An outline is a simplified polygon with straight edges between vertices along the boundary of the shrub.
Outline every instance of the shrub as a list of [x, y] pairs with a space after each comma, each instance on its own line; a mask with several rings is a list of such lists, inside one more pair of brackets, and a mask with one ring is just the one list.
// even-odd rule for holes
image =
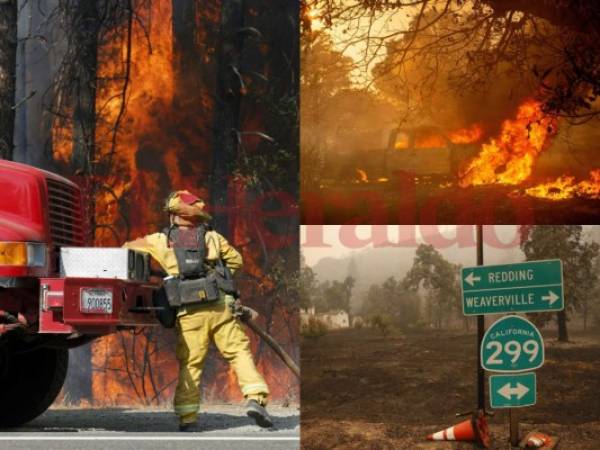
[[389, 317], [377, 314], [371, 317], [369, 321], [371, 327], [381, 332], [384, 337], [386, 338], [390, 331], [390, 322]]
[[327, 325], [323, 322], [315, 317], [310, 317], [306, 323], [302, 324], [301, 331], [302, 336], [312, 338], [317, 338], [327, 334], [328, 330]]

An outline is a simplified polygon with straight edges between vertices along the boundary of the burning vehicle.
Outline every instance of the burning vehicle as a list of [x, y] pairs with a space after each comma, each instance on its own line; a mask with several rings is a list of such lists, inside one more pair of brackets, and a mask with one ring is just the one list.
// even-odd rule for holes
[[114, 331], [158, 324], [152, 304], [154, 286], [149, 283], [149, 260], [143, 254], [125, 249], [79, 248], [85, 246], [81, 191], [77, 185], [60, 176], [22, 164], [0, 160], [0, 310], [0, 379], [3, 386], [11, 386], [0, 393], [4, 407], [0, 415], [0, 427], [17, 426], [29, 421], [45, 411], [57, 397], [65, 380], [70, 348], [75, 348]]
[[434, 182], [441, 183], [455, 181], [458, 169], [464, 161], [476, 154], [478, 147], [473, 143], [481, 138], [481, 129], [475, 125], [472, 130], [460, 130], [456, 132], [446, 133], [441, 128], [430, 126], [423, 126], [410, 129], [396, 129], [391, 132], [388, 146], [385, 153], [384, 163], [385, 177], [391, 179], [395, 174], [402, 173], [414, 176], [415, 180], [430, 183]]
[[[401, 215], [406, 222], [423, 220], [429, 223], [467, 222], [480, 219], [484, 214], [488, 220], [509, 223], [517, 218], [522, 222], [550, 223], [592, 222], [597, 213], [595, 203], [600, 197], [600, 174], [597, 160], [589, 150], [595, 132], [591, 126], [571, 125], [568, 121], [546, 111], [542, 102], [533, 98], [525, 98], [515, 108], [511, 115], [496, 125], [474, 123], [453, 131], [446, 131], [438, 126], [400, 127], [390, 130], [387, 147], [370, 150], [358, 150], [341, 164], [339, 156], [335, 163], [347, 169], [337, 179], [322, 183], [319, 190], [305, 196], [303, 213], [305, 224], [323, 220], [327, 223], [341, 223], [355, 216], [366, 217], [374, 223], [385, 223], [398, 218], [401, 211], [412, 211], [413, 217]], [[556, 209], [558, 203], [570, 205], [571, 211]], [[307, 217], [308, 211], [317, 218]]]
[[[412, 127], [397, 127], [385, 132], [385, 144], [380, 147], [367, 149], [350, 144], [344, 146], [346, 153], [334, 152], [327, 162], [328, 168], [327, 173], [333, 174], [335, 179], [330, 183], [385, 183], [399, 177], [412, 177], [418, 183], [449, 183], [456, 182], [459, 169], [464, 162], [473, 157], [478, 151], [477, 141], [481, 139], [482, 129], [476, 125], [471, 128], [448, 133], [436, 125], [423, 125]], [[378, 138], [373, 136], [372, 142]], [[364, 142], [365, 138], [357, 141]]]

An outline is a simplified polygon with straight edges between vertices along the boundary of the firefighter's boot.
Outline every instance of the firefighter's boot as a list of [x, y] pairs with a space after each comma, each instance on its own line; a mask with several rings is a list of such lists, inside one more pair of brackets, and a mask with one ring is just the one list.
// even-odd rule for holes
[[180, 423], [179, 426], [179, 431], [182, 432], [193, 432], [197, 431], [196, 422], [191, 422], [187, 423]]
[[263, 428], [269, 428], [273, 426], [272, 420], [265, 407], [257, 400], [252, 398], [247, 401], [246, 409], [247, 415], [253, 419], [257, 425]]

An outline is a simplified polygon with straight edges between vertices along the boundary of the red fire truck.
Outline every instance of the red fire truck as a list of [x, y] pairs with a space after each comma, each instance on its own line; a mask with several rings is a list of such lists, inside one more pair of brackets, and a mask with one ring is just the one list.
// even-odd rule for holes
[[[0, 386], [0, 427], [17, 426], [31, 420], [46, 410], [58, 396], [65, 379], [68, 362], [68, 349], [82, 345], [100, 336], [122, 329], [158, 324], [151, 302], [154, 288], [138, 259], [144, 255], [134, 254], [129, 257], [129, 269], [137, 272], [128, 277], [103, 276], [101, 271], [93, 275], [77, 276], [65, 271], [61, 259], [61, 251], [84, 247], [84, 224], [82, 209], [81, 192], [77, 185], [58, 175], [22, 164], [0, 160]], [[98, 263], [93, 256], [87, 257], [85, 252], [80, 252], [75, 266], [93, 266]]]

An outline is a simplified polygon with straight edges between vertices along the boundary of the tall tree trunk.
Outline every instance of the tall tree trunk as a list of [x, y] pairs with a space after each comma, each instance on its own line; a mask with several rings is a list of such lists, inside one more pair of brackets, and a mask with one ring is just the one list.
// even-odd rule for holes
[[[73, 35], [71, 47], [67, 56], [77, 62], [73, 66], [72, 80], [74, 84], [70, 94], [73, 107], [73, 149], [71, 161], [73, 171], [82, 177], [86, 184], [90, 181], [94, 171], [92, 165], [95, 155], [96, 109], [97, 75], [98, 37], [100, 24], [96, 1], [79, 0], [75, 8], [66, 12], [70, 19], [70, 30]], [[70, 366], [75, 369], [70, 371], [64, 386], [66, 402], [77, 404], [83, 400], [93, 403], [92, 378], [92, 344], [71, 350]], [[95, 189], [92, 184], [90, 189], [86, 189], [85, 209], [87, 218], [90, 222], [88, 227], [90, 234], [87, 239], [91, 245], [95, 234]]]
[[95, 155], [95, 140], [97, 73], [97, 53], [99, 22], [96, 1], [88, 1], [80, 0], [72, 13], [71, 30], [74, 36], [72, 53], [68, 56], [75, 58], [73, 80], [75, 84], [73, 91], [73, 144], [72, 163], [75, 171], [85, 176], [91, 175], [91, 164]]
[[241, 31], [245, 22], [244, 0], [229, 0], [221, 3], [221, 45], [218, 51], [218, 69], [217, 76], [218, 80], [215, 117], [215, 129], [216, 133], [212, 167], [211, 194], [211, 203], [215, 209], [214, 220], [217, 228], [231, 235], [227, 211], [222, 210], [227, 205], [230, 186], [229, 182], [236, 159], [238, 144], [238, 136], [235, 132], [240, 131], [240, 114], [242, 90], [240, 70], [239, 65], [244, 42], [244, 35]]
[[0, 159], [12, 159], [13, 155], [13, 141], [15, 114], [14, 106], [15, 104], [15, 87], [17, 36], [17, 0], [0, 0]]
[[558, 340], [561, 342], [567, 342], [568, 340], [567, 321], [566, 313], [563, 309], [562, 311], [557, 312], [558, 334]]

